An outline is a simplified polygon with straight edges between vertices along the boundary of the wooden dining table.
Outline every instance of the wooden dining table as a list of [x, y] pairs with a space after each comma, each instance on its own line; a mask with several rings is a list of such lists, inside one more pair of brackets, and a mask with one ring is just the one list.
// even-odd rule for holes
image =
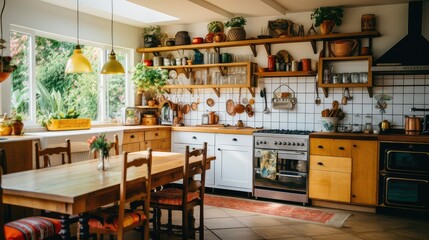
[[[101, 207], [119, 200], [119, 188], [123, 155], [119, 155], [110, 157], [110, 169], [107, 171], [97, 171], [97, 160], [93, 159], [64, 165], [3, 175], [2, 179], [3, 195], [3, 200], [4, 204], [9, 204], [56, 212], [61, 214], [61, 229], [60, 233], [63, 239], [70, 239], [70, 228], [69, 216], [74, 215], [79, 215], [79, 235], [80, 239], [88, 239], [89, 235], [88, 217], [88, 213]], [[183, 165], [185, 157], [184, 153], [159, 152], [153, 152], [153, 161], [151, 178], [152, 182], [152, 188], [158, 187], [183, 178]], [[128, 170], [128, 179], [135, 179], [144, 176], [146, 170], [139, 168], [132, 168]], [[146, 151], [129, 153], [128, 158], [131, 159], [138, 157], [143, 157], [147, 155]], [[210, 168], [210, 161], [215, 160], [215, 156], [207, 156], [207, 168]], [[191, 162], [202, 160], [201, 157], [191, 157]], [[139, 191], [131, 187], [128, 188], [129, 191]]]

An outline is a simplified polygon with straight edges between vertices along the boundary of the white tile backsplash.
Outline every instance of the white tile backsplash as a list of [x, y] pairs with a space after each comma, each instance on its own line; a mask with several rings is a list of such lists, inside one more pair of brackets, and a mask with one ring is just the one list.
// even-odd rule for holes
[[[221, 96], [217, 97], [211, 89], [201, 90], [193, 96], [187, 92], [178, 93], [178, 98], [185, 103], [190, 103], [199, 97], [201, 101], [197, 111], [192, 111], [185, 115], [185, 125], [192, 125], [201, 124], [201, 115], [207, 111], [216, 111], [220, 118], [219, 123], [234, 125], [241, 119], [247, 126], [256, 127], [308, 130], [320, 131], [320, 113], [323, 109], [330, 108], [333, 100], [341, 101], [344, 88], [329, 88], [329, 97], [325, 98], [322, 89], [318, 89], [322, 104], [315, 106], [315, 77], [283, 77], [259, 79], [259, 88], [256, 88], [254, 98], [256, 102], [253, 106], [255, 113], [254, 117], [248, 117], [246, 113], [230, 116], [226, 113], [225, 106], [227, 100], [232, 98], [236, 103], [239, 97], [239, 89], [221, 89]], [[373, 126], [377, 126], [382, 119], [386, 119], [392, 122], [396, 128], [404, 128], [404, 115], [413, 115], [422, 116], [429, 113], [421, 112], [411, 113], [409, 109], [413, 107], [424, 108], [429, 108], [429, 75], [387, 75], [373, 77], [376, 84], [373, 89], [374, 94], [387, 94], [392, 96], [393, 100], [387, 102], [388, 106], [384, 115], [380, 114], [379, 109], [375, 109], [376, 99], [369, 97], [367, 88], [349, 88], [353, 100], [349, 101], [347, 105], [339, 105], [347, 116], [339, 123], [344, 124], [352, 123], [354, 114], [367, 115], [372, 115]], [[282, 84], [286, 84], [296, 93], [297, 103], [293, 110], [277, 110], [272, 108], [271, 101], [273, 96], [272, 92]], [[268, 107], [272, 112], [268, 115], [263, 113], [264, 107], [264, 100], [260, 96], [260, 90], [266, 87]], [[246, 88], [242, 88], [242, 98], [253, 98]], [[213, 98], [215, 102], [215, 107], [207, 107], [206, 98]], [[285, 85], [279, 89], [283, 92], [291, 92]], [[174, 92], [169, 99], [175, 100]], [[413, 86], [413, 84], [419, 84], [427, 86]]]

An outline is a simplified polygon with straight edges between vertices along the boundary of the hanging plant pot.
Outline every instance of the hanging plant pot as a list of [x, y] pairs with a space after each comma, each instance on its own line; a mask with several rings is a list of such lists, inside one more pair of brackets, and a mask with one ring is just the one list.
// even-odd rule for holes
[[324, 35], [329, 34], [332, 30], [334, 26], [335, 22], [332, 20], [325, 20], [321, 23], [320, 27], [320, 31], [322, 35]]
[[11, 73], [12, 72], [0, 72], [0, 83], [8, 79]]
[[233, 41], [244, 40], [246, 37], [246, 32], [244, 28], [245, 27], [231, 27], [228, 32], [228, 39], [229, 41]]

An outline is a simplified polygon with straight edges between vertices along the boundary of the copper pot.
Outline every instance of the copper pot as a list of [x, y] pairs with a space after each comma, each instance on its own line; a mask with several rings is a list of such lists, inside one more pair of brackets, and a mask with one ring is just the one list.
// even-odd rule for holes
[[405, 133], [408, 135], [420, 135], [422, 129], [421, 128], [421, 118], [413, 116], [405, 116]]

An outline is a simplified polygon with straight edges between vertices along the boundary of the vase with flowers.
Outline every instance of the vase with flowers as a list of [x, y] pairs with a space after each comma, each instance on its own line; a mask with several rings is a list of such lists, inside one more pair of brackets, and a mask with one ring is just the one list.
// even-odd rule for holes
[[109, 161], [110, 155], [109, 157], [109, 152], [112, 146], [112, 143], [106, 139], [105, 134], [100, 134], [100, 135], [89, 138], [87, 142], [88, 142], [90, 148], [90, 152], [99, 151], [98, 157], [99, 155], [99, 157], [97, 165], [97, 170], [104, 171], [105, 171], [109, 170], [110, 166]]

